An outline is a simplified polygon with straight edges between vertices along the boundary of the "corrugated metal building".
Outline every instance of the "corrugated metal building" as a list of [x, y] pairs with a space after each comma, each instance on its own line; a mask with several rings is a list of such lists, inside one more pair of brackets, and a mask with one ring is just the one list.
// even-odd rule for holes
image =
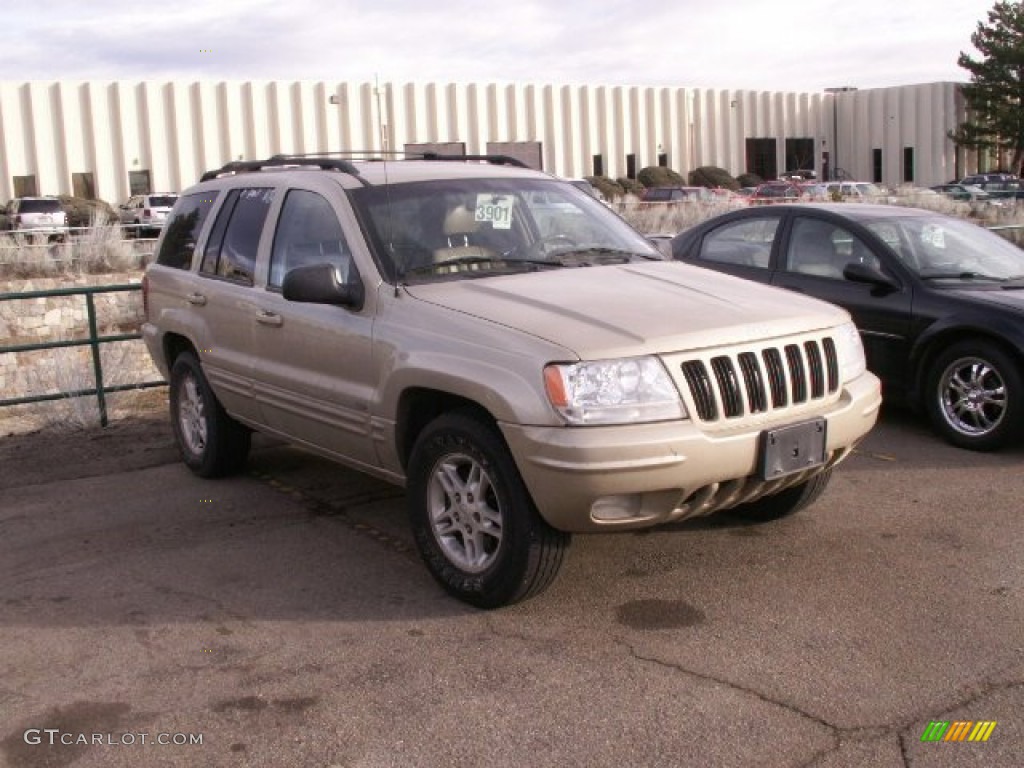
[[237, 159], [258, 159], [275, 154], [349, 150], [462, 149], [470, 153], [501, 152], [519, 156], [546, 170], [569, 178], [587, 175], [630, 176], [645, 166], [663, 164], [683, 173], [702, 165], [719, 165], [734, 174], [750, 171], [767, 178], [798, 168], [813, 168], [822, 177], [840, 171], [849, 177], [895, 185], [907, 182], [931, 186], [977, 169], [977, 158], [954, 147], [946, 134], [963, 119], [964, 108], [955, 83], [938, 83], [870, 90], [834, 89], [820, 94], [662, 87], [488, 83], [478, 84], [245, 81], [217, 82], [34, 81], [24, 83], [0, 82], [0, 200], [28, 194], [79, 194], [117, 202], [144, 191], [176, 191], [196, 181], [203, 171]]

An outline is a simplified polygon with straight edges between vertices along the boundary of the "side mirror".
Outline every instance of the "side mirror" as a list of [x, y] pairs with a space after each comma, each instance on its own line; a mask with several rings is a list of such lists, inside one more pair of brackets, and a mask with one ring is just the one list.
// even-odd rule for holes
[[859, 262], [851, 262], [844, 267], [843, 274], [844, 278], [850, 281], [872, 285], [887, 292], [895, 292], [901, 289], [899, 282], [879, 269]]
[[287, 300], [306, 303], [330, 304], [348, 307], [354, 310], [361, 310], [364, 299], [364, 291], [362, 283], [358, 278], [353, 282], [343, 282], [336, 266], [328, 263], [322, 263], [291, 269], [285, 276], [282, 287], [283, 297]]

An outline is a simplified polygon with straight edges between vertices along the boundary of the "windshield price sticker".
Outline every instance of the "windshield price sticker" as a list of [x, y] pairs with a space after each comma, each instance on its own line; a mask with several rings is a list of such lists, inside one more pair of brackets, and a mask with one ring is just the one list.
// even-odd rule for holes
[[488, 194], [479, 194], [477, 198], [475, 213], [475, 222], [490, 223], [494, 229], [511, 229], [511, 217], [514, 200], [512, 196], [504, 196]]

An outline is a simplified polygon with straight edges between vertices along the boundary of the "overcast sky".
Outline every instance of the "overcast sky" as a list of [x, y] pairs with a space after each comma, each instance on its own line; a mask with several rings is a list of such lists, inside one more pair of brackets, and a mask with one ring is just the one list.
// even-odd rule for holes
[[979, 21], [984, 21], [995, 0], [506, 0], [168, 0], [36, 0], [30, 3], [5, 0], [0, 25], [0, 80], [108, 79], [139, 80], [172, 78], [190, 80], [300, 79], [334, 81], [583, 83], [809, 91], [834, 86], [877, 87], [946, 80], [966, 81], [966, 72], [955, 64], [960, 50], [976, 55], [969, 38]]

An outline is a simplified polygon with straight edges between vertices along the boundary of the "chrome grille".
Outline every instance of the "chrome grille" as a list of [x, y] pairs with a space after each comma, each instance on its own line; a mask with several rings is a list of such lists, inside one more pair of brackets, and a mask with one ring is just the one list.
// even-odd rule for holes
[[698, 418], [704, 421], [739, 418], [745, 415], [763, 413], [823, 398], [837, 391], [839, 386], [838, 358], [834, 341], [827, 337], [821, 340], [809, 340], [801, 344], [788, 344], [780, 348], [770, 347], [757, 352], [749, 351], [684, 361], [681, 366]]

